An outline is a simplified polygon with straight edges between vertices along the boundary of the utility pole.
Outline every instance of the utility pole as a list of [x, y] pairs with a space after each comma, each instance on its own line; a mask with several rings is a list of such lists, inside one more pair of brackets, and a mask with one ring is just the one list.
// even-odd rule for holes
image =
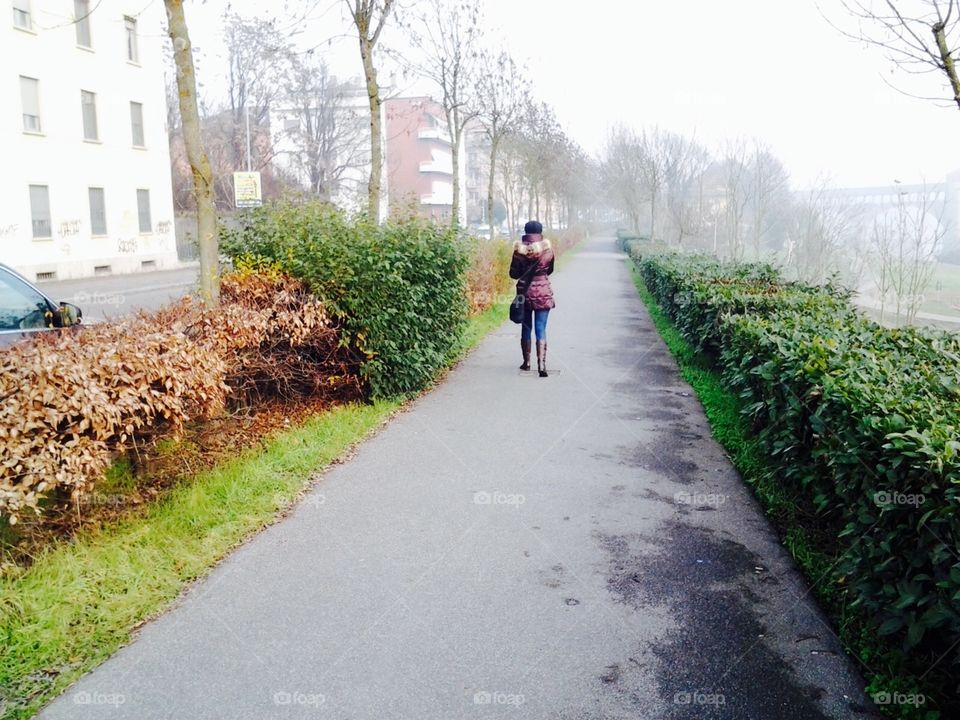
[[246, 125], [246, 142], [247, 172], [251, 172], [251, 149], [250, 128], [249, 107], [245, 102], [244, 106]]

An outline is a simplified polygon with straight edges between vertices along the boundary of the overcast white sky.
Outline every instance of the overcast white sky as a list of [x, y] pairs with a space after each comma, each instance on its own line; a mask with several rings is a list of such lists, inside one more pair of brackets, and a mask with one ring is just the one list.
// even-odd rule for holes
[[[537, 94], [552, 105], [569, 134], [591, 153], [601, 152], [609, 127], [617, 122], [636, 126], [653, 125], [694, 136], [714, 147], [735, 136], [756, 136], [768, 142], [800, 187], [826, 174], [838, 185], [868, 185], [941, 180], [947, 172], [960, 168], [960, 110], [903, 96], [886, 84], [882, 77], [915, 94], [936, 94], [940, 88], [940, 77], [914, 78], [895, 71], [878, 50], [845, 39], [825, 21], [813, 0], [485, 0], [493, 47], [505, 45], [517, 59], [526, 62]], [[194, 42], [204, 53], [199, 74], [210, 92], [218, 89], [219, 19], [227, 2], [223, 0], [191, 1], [186, 8]], [[313, 45], [350, 30], [340, 0], [326, 0], [325, 11], [315, 15], [297, 41]], [[321, 48], [337, 74], [360, 75], [360, 61], [356, 43], [343, 38]], [[264, 4], [255, 0], [233, 0], [232, 7], [242, 14], [264, 13]], [[820, 0], [820, 8], [835, 21], [848, 23], [836, 0]]]

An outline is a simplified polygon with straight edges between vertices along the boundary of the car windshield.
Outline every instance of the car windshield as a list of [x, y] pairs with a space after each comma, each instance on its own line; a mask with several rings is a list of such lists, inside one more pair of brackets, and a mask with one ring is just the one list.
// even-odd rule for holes
[[5, 270], [0, 269], [0, 331], [10, 331], [36, 329], [46, 327], [47, 323], [45, 315], [49, 308], [46, 299], [29, 285]]

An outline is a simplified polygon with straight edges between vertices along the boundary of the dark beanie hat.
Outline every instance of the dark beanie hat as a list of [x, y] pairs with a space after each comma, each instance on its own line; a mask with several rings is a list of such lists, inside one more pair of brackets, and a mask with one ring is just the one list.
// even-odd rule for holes
[[542, 234], [543, 230], [542, 225], [540, 222], [533, 220], [526, 222], [524, 229], [524, 232], [529, 235], [532, 234]]

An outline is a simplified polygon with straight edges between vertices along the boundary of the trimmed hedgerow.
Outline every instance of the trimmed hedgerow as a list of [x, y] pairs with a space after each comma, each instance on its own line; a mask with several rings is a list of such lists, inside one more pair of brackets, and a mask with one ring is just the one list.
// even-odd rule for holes
[[341, 323], [349, 342], [366, 355], [360, 371], [373, 397], [392, 397], [423, 389], [445, 365], [465, 326], [468, 310], [465, 275], [470, 259], [468, 242], [452, 229], [414, 218], [378, 226], [363, 219], [349, 220], [334, 208], [318, 202], [302, 203], [282, 202], [249, 211], [238, 227], [222, 229], [221, 249], [234, 258], [262, 258], [276, 263], [286, 272], [305, 281], [311, 290], [322, 298], [332, 315]]
[[788, 491], [810, 506], [808, 530], [829, 541], [835, 562], [822, 582], [838, 589], [844, 604], [861, 618], [867, 630], [885, 641], [910, 671], [920, 675], [936, 667], [934, 674], [956, 685], [960, 671], [960, 334], [930, 329], [881, 327], [853, 309], [844, 291], [829, 287], [805, 287], [785, 282], [774, 268], [765, 265], [731, 264], [690, 256], [658, 256], [641, 259], [638, 268], [649, 290], [686, 337], [717, 365], [728, 385], [741, 395], [745, 412], [773, 468]]
[[339, 334], [320, 301], [307, 292], [303, 283], [268, 268], [246, 269], [223, 279], [221, 306], [211, 311], [187, 298], [157, 313], [135, 315], [122, 321], [75, 328], [72, 332], [41, 334], [0, 353], [0, 516], [13, 524], [26, 509], [39, 512], [41, 499], [55, 493], [78, 499], [93, 487], [115, 456], [157, 433], [176, 433], [187, 421], [216, 415], [227, 405], [250, 404], [264, 396], [320, 395], [334, 399], [356, 397], [359, 389], [352, 358], [339, 347]]

